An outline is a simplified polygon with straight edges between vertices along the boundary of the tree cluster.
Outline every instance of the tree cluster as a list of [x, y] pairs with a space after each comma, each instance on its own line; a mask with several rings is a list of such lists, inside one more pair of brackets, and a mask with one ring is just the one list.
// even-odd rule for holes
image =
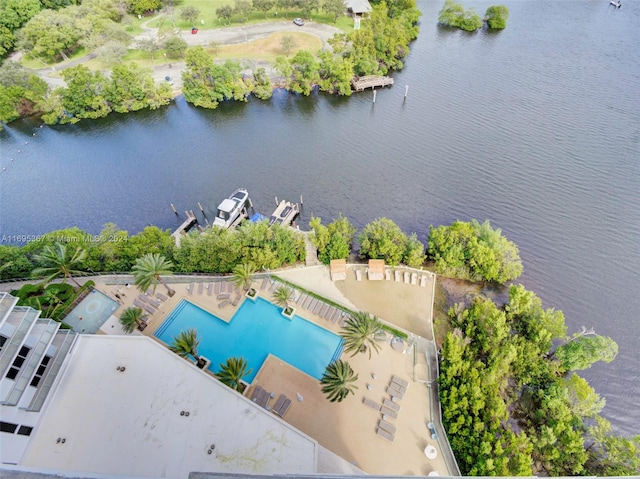
[[[626, 458], [621, 468], [638, 467], [639, 461], [630, 461], [628, 453], [637, 447], [638, 441], [615, 441], [610, 433], [603, 433], [598, 437], [592, 426], [593, 422], [604, 424], [598, 414], [605, 403], [586, 382], [566, 367], [565, 362], [558, 360], [552, 352], [554, 340], [568, 344], [577, 342], [566, 336], [564, 317], [560, 311], [544, 310], [538, 296], [522, 287], [513, 285], [509, 291], [509, 302], [502, 309], [490, 300], [478, 297], [468, 308], [452, 307], [449, 313], [452, 330], [447, 336], [442, 347], [441, 373], [438, 381], [443, 409], [443, 420], [462, 473], [466, 475], [553, 475], [595, 474], [595, 464], [601, 464], [605, 447], [611, 447], [618, 454]], [[589, 356], [589, 365], [604, 356], [584, 353], [575, 353], [581, 357]], [[590, 349], [585, 343], [578, 342], [575, 349]], [[586, 449], [587, 442], [593, 443], [593, 448]]]
[[255, 270], [266, 269], [273, 269], [305, 260], [305, 250], [304, 239], [300, 233], [277, 224], [269, 226], [267, 220], [255, 223], [245, 221], [239, 228], [228, 230], [215, 227], [205, 229], [203, 233], [188, 235], [181, 240], [179, 248], [175, 249], [174, 256], [179, 271], [211, 273], [228, 273], [233, 271], [235, 266], [239, 264], [250, 264]]
[[[445, 3], [439, 14], [438, 21], [439, 24], [451, 27], [459, 28], [466, 31], [473, 32], [483, 27], [483, 19], [471, 8], [467, 10], [461, 4], [457, 3], [453, 0], [445, 0]], [[509, 14], [508, 9], [505, 5], [490, 6], [486, 11], [484, 19], [489, 27], [493, 29], [502, 29], [506, 28], [506, 23]]]
[[220, 64], [214, 63], [212, 57], [207, 54], [203, 47], [198, 46], [187, 50], [186, 55], [186, 69], [182, 72], [183, 86], [183, 92], [186, 100], [196, 106], [213, 109], [217, 107], [221, 101], [233, 100], [246, 101], [252, 90], [252, 82], [244, 79], [241, 73], [240, 63], [230, 61]]
[[383, 259], [388, 265], [396, 265], [403, 263], [412, 267], [418, 267], [424, 263], [424, 246], [418, 239], [415, 233], [408, 236], [391, 220], [387, 218], [378, 218], [364, 227], [358, 238], [360, 246], [360, 257], [364, 259]]
[[30, 73], [16, 62], [7, 61], [0, 68], [0, 131], [3, 123], [8, 123], [21, 117], [29, 116], [40, 111], [40, 105], [43, 101], [49, 89], [47, 84], [37, 76]]
[[100, 72], [92, 72], [84, 66], [80, 65], [63, 70], [62, 74], [67, 86], [55, 89], [43, 102], [43, 120], [48, 124], [63, 123], [75, 123], [85, 118], [101, 118], [112, 112], [122, 113], [144, 109], [156, 109], [171, 102], [171, 91], [168, 83], [155, 84], [150, 69], [143, 68], [134, 63], [114, 65], [110, 78]]
[[313, 232], [312, 237], [312, 241], [318, 252], [318, 259], [324, 264], [328, 265], [332, 259], [342, 259], [347, 258], [352, 250], [356, 229], [345, 216], [340, 215], [339, 218], [330, 223], [326, 226], [322, 225], [321, 218], [317, 217], [312, 217], [310, 221], [310, 226]]
[[500, 229], [492, 229], [488, 220], [481, 224], [475, 220], [469, 222], [456, 221], [449, 226], [431, 227], [428, 239], [428, 258], [434, 261], [437, 272], [444, 275], [475, 281], [493, 281], [501, 284], [505, 282], [519, 277], [523, 269], [517, 246], [502, 235]]

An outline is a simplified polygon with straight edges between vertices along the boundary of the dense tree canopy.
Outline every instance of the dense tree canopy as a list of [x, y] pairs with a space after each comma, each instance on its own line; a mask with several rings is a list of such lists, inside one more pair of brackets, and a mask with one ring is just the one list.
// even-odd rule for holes
[[6, 61], [0, 68], [0, 131], [2, 128], [2, 123], [8, 123], [18, 118], [30, 115], [40, 111], [40, 105], [48, 91], [48, 87], [44, 80], [29, 72], [16, 62]]
[[467, 10], [466, 11], [462, 5], [457, 3], [453, 0], [445, 0], [445, 3], [439, 14], [438, 22], [443, 25], [459, 28], [468, 31], [474, 31], [482, 28], [482, 20], [479, 15], [475, 13], [472, 9]]
[[392, 265], [396, 265], [403, 263], [413, 267], [418, 267], [424, 262], [424, 246], [418, 241], [417, 236], [413, 235], [409, 237], [391, 220], [387, 218], [379, 218], [365, 226], [358, 238], [360, 246], [360, 257], [370, 259], [384, 259], [387, 264]]
[[329, 264], [332, 259], [343, 259], [347, 258], [351, 251], [356, 230], [346, 217], [340, 215], [339, 218], [326, 226], [322, 225], [320, 217], [312, 217], [310, 223], [313, 233], [312, 240], [318, 251], [318, 257], [322, 263]]
[[[602, 449], [611, 436], [594, 431], [585, 436], [586, 427], [592, 420], [601, 421], [597, 414], [605, 403], [582, 378], [574, 374], [564, 378], [564, 367], [549, 353], [555, 339], [567, 339], [562, 313], [543, 309], [539, 298], [521, 286], [511, 286], [508, 304], [501, 310], [491, 300], [477, 297], [468, 308], [453, 307], [449, 314], [453, 331], [447, 335], [442, 350], [441, 372], [439, 381], [444, 423], [461, 470], [466, 475], [576, 475], [593, 471], [602, 458]], [[616, 443], [615, 448], [624, 457], [632, 443]], [[591, 440], [597, 452], [588, 453], [584, 440]]]
[[493, 29], [502, 29], [506, 28], [506, 25], [509, 14], [508, 8], [504, 5], [496, 5], [488, 7], [485, 14], [485, 19], [489, 27]]
[[493, 230], [488, 221], [480, 224], [475, 220], [468, 222], [457, 221], [449, 226], [441, 226], [437, 228], [430, 226], [430, 233], [428, 239], [428, 257], [434, 261], [436, 269], [440, 274], [476, 281], [490, 281], [502, 283], [519, 277], [523, 269], [517, 246], [502, 236], [500, 229]]

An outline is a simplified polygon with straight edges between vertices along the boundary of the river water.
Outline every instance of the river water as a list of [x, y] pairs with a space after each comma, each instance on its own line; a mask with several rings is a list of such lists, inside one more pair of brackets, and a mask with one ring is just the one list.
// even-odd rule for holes
[[[379, 91], [374, 105], [371, 91], [348, 99], [320, 96], [301, 98], [278, 91], [272, 101], [225, 105], [213, 111], [194, 109], [181, 100], [161, 111], [143, 112], [55, 128], [42, 127], [34, 120], [16, 122], [0, 134], [0, 229], [3, 235], [32, 235], [75, 225], [95, 234], [110, 220], [133, 233], [150, 224], [172, 229], [180, 222], [169, 209], [172, 202], [181, 213], [202, 203], [209, 212], [236, 187], [247, 187], [257, 210], [270, 214], [275, 198], [304, 199], [303, 226], [312, 213], [328, 221], [343, 212], [358, 228], [381, 216], [390, 217], [407, 232], [417, 232], [424, 242], [429, 225], [447, 224], [454, 220], [488, 219], [519, 246], [526, 270], [520, 280], [542, 298], [545, 306], [563, 310], [571, 332], [590, 326], [618, 341], [620, 352], [614, 363], [597, 365], [583, 374], [608, 401], [603, 413], [620, 433], [638, 434], [640, 421], [640, 279], [640, 102], [639, 87], [640, 3], [627, 2], [617, 11], [605, 1], [506, 1], [510, 11], [508, 27], [504, 32], [471, 34], [437, 27], [436, 19], [443, 2], [418, 2], [423, 13], [420, 36], [393, 88]], [[464, 2], [481, 14], [492, 2]]]

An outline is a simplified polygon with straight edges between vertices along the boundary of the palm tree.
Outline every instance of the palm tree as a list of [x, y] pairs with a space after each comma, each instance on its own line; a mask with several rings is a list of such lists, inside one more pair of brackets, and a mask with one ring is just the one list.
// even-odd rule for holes
[[380, 321], [377, 317], [361, 311], [354, 314], [346, 321], [343, 330], [340, 334], [345, 342], [345, 352], [349, 352], [353, 351], [352, 357], [359, 352], [369, 351], [369, 358], [371, 358], [371, 353], [372, 349], [378, 352], [381, 348], [374, 335], [381, 329], [382, 325]]
[[233, 270], [232, 281], [236, 287], [242, 287], [246, 293], [250, 289], [254, 278], [254, 274], [255, 270], [251, 264], [245, 264], [236, 265]]
[[123, 311], [119, 319], [123, 330], [126, 334], [130, 334], [144, 321], [147, 316], [141, 308], [137, 307], [129, 307]]
[[274, 292], [273, 297], [274, 301], [280, 306], [282, 306], [285, 313], [290, 309], [289, 304], [288, 304], [291, 299], [293, 295], [293, 289], [288, 286], [282, 285], [277, 288]]
[[245, 387], [241, 380], [246, 376], [252, 372], [252, 369], [247, 369], [248, 365], [247, 360], [241, 357], [232, 357], [227, 359], [225, 363], [219, 365], [220, 369], [216, 374], [219, 380], [224, 384], [242, 393]]
[[354, 394], [357, 387], [354, 383], [357, 381], [358, 377], [354, 372], [350, 365], [345, 361], [339, 359], [330, 363], [327, 367], [320, 382], [322, 386], [322, 392], [326, 394], [328, 399], [332, 402], [340, 402], [346, 398], [350, 393]]
[[196, 364], [200, 368], [204, 367], [205, 362], [198, 354], [197, 349], [200, 343], [200, 339], [197, 337], [197, 333], [195, 329], [188, 329], [190, 330], [183, 331], [173, 338], [173, 343], [170, 347], [170, 350], [175, 353], [184, 358], [191, 356], [195, 359]]
[[78, 246], [74, 249], [63, 243], [56, 242], [52, 245], [46, 245], [39, 254], [34, 255], [35, 262], [40, 263], [40, 267], [33, 269], [32, 276], [45, 276], [45, 283], [49, 282], [58, 277], [63, 276], [63, 284], [69, 277], [79, 289], [80, 285], [71, 275], [82, 273], [82, 271], [75, 269], [81, 265], [87, 257], [87, 251]]
[[173, 274], [171, 269], [174, 265], [163, 256], [157, 253], [153, 254], [150, 253], [136, 260], [135, 264], [132, 269], [135, 284], [141, 292], [145, 292], [153, 285], [154, 293], [158, 283], [163, 284], [167, 290], [168, 296], [172, 296], [176, 293], [162, 280], [161, 275], [169, 275]]

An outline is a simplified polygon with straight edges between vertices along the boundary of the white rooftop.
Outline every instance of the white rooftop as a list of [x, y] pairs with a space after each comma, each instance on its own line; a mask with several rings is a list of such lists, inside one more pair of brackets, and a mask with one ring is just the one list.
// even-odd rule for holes
[[186, 478], [190, 471], [263, 474], [314, 474], [317, 468], [318, 446], [316, 442], [147, 337], [81, 335], [71, 352], [73, 356], [59, 376], [59, 383], [49, 396], [40, 421], [33, 433], [20, 465], [52, 470], [79, 471], [116, 475]]

